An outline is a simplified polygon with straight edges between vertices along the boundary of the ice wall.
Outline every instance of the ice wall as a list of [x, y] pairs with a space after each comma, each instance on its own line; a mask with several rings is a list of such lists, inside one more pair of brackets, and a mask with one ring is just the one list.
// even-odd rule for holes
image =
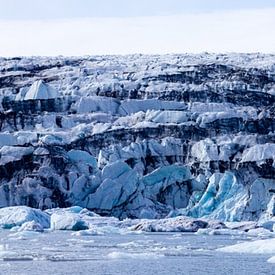
[[77, 58], [0, 58], [0, 206], [25, 205], [43, 209], [55, 207], [82, 206], [101, 214], [125, 218], [161, 218], [166, 216], [185, 215], [231, 221], [248, 220], [259, 220], [263, 222], [274, 219], [275, 167], [275, 56], [256, 54], [232, 54], [224, 55], [205, 54], [201, 55], [127, 56], [100, 56]]

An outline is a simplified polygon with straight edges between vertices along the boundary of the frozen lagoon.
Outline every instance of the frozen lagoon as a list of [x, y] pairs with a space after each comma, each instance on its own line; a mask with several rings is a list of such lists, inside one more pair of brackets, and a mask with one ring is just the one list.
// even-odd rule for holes
[[39, 274], [129, 274], [133, 275], [138, 274], [275, 274], [275, 265], [267, 261], [274, 255], [270, 254], [226, 253], [216, 249], [246, 241], [252, 241], [257, 238], [245, 234], [241, 235], [200, 235], [192, 233], [144, 233], [131, 232], [123, 234], [112, 233], [92, 235], [85, 235], [70, 231], [46, 231], [42, 233], [29, 231], [15, 232], [2, 229], [0, 233], [0, 274], [18, 274], [22, 275]]

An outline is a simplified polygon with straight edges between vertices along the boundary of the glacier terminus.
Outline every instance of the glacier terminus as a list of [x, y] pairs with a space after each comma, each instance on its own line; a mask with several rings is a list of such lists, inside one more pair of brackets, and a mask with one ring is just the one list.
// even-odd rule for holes
[[[99, 261], [113, 262], [118, 261], [122, 267], [128, 261], [137, 264], [149, 258], [149, 266], [154, 260], [160, 263], [159, 274], [163, 274], [161, 262], [166, 257], [168, 265], [173, 265], [173, 258], [178, 264], [188, 254], [193, 265], [197, 256], [204, 263], [212, 257], [219, 261], [221, 257], [228, 257], [229, 263], [239, 252], [241, 264], [247, 261], [250, 274], [274, 274], [275, 234], [275, 54], [216, 54], [205, 54], [127, 55], [86, 56], [80, 57], [26, 57], [0, 58], [0, 228], [0, 260], [0, 269], [8, 273], [10, 261], [25, 269], [31, 261], [30, 268], [35, 268], [35, 260], [58, 263], [63, 266], [66, 260], [82, 263], [87, 273], [91, 271], [88, 263], [98, 258], [95, 249], [103, 249]], [[223, 265], [217, 267], [217, 273], [245, 274]], [[62, 241], [61, 256], [56, 243], [49, 247], [45, 238]], [[109, 239], [110, 246], [96, 247], [96, 238], [105, 243], [104, 236]], [[204, 269], [186, 269], [189, 274], [203, 274]], [[29, 240], [34, 240], [34, 252], [25, 249]], [[70, 253], [71, 245], [79, 253], [79, 257]], [[13, 247], [12, 238], [19, 241], [18, 247]], [[84, 250], [86, 246], [92, 256], [87, 256]], [[42, 244], [44, 250], [40, 253], [38, 243]], [[215, 269], [208, 268], [209, 273], [214, 274]], [[93, 269], [99, 275], [102, 270]], [[34, 274], [35, 269], [30, 269], [30, 274]], [[239, 266], [242, 272], [248, 271]]]

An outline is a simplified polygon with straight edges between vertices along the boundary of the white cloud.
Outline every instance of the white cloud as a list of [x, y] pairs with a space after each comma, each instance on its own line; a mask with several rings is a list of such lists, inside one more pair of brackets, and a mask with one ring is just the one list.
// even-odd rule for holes
[[200, 52], [204, 51], [217, 52], [275, 52], [275, 9], [263, 9], [261, 10], [247, 10], [201, 14], [147, 17], [115, 18], [96, 18], [40, 21], [0, 21], [0, 56], [31, 55], [60, 55], [109, 54], [148, 53], [167, 53]]

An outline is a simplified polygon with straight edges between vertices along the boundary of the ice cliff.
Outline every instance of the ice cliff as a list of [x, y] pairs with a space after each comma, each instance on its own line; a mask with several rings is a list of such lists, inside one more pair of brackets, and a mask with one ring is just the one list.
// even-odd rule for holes
[[254, 220], [260, 223], [275, 224], [275, 55], [251, 54], [205, 54], [198, 55], [170, 55], [156, 56], [136, 55], [124, 56], [60, 57], [0, 58], [0, 207], [22, 205], [43, 209], [59, 207], [81, 206], [100, 214], [124, 218], [160, 218], [186, 215], [195, 218], [207, 218], [229, 221]]

